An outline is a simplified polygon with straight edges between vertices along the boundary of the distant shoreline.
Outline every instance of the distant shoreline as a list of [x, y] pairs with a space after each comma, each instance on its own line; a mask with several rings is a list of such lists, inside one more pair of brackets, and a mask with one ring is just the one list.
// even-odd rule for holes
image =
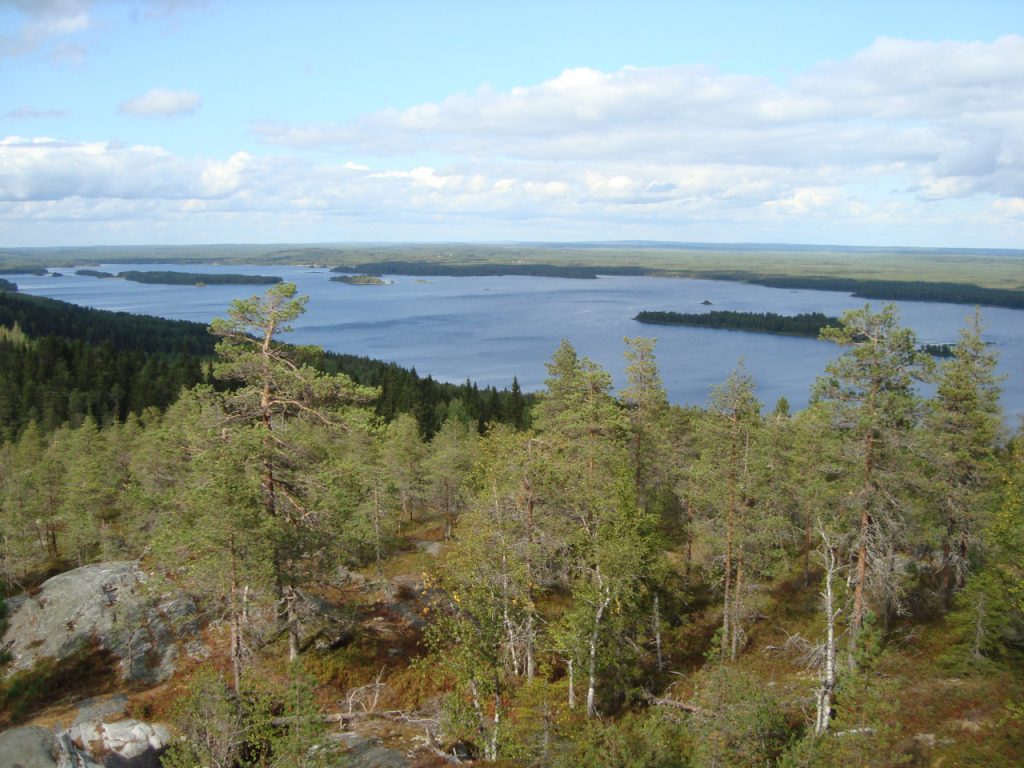
[[[289, 245], [108, 246], [0, 249], [0, 274], [37, 273], [41, 267], [61, 268], [107, 264], [201, 264], [320, 265], [345, 271], [416, 276], [532, 276], [595, 279], [602, 275], [672, 277], [728, 281], [795, 290], [841, 291], [864, 299], [922, 301], [1024, 309], [1024, 250], [1001, 249], [828, 246], [760, 244], [671, 243], [634, 241], [600, 242], [567, 243], [453, 243]], [[194, 282], [214, 283], [204, 278]]]

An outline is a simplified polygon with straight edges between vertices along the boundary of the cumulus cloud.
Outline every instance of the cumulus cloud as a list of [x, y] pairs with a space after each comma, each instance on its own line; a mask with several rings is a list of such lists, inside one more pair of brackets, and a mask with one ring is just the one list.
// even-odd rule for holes
[[[576, 67], [543, 82], [505, 90], [487, 88], [402, 110], [382, 110], [342, 124], [256, 123], [251, 128], [271, 149], [204, 159], [180, 158], [159, 147], [9, 138], [0, 147], [0, 221], [73, 218], [91, 209], [100, 221], [171, 220], [192, 217], [266, 227], [271, 222], [308, 225], [317, 238], [341, 237], [358, 225], [368, 238], [407, 236], [526, 238], [563, 236], [686, 239], [771, 239], [865, 242], [865, 235], [895, 243], [963, 243], [972, 231], [1010, 243], [1024, 233], [1024, 38], [1011, 36], [988, 43], [932, 43], [882, 39], [848, 59], [823, 63], [785, 81], [725, 73], [704, 67], [625, 68], [612, 72]], [[198, 108], [202, 100], [192, 92], [157, 90], [122, 105], [128, 113], [170, 115]]]
[[[463, 158], [505, 157], [516, 161], [605, 166], [624, 159], [667, 167], [722, 166], [760, 168], [753, 183], [771, 183], [775, 169], [806, 176], [800, 183], [809, 187], [816, 172], [826, 168], [848, 184], [863, 178], [867, 169], [900, 169], [886, 178], [919, 191], [923, 199], [960, 196], [973, 190], [1015, 195], [1024, 158], [1024, 37], [1008, 36], [989, 43], [919, 42], [883, 38], [849, 59], [824, 63], [786, 82], [721, 72], [705, 67], [624, 68], [611, 73], [585, 68], [570, 69], [542, 83], [500, 91], [489, 88], [402, 110], [383, 110], [343, 124], [257, 123], [252, 128], [266, 143], [297, 148], [333, 148], [385, 157], [429, 150]], [[661, 182], [626, 172], [634, 190]]]
[[174, 116], [194, 113], [202, 104], [202, 98], [195, 92], [184, 90], [173, 90], [165, 88], [157, 87], [137, 97], [122, 102], [118, 110], [123, 114], [142, 116]]

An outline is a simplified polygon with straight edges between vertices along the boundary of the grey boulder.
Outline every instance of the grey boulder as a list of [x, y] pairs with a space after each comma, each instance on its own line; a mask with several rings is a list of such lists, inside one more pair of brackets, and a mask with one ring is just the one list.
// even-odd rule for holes
[[48, 656], [60, 660], [91, 646], [113, 654], [119, 675], [125, 681], [151, 683], [163, 681], [173, 673], [179, 653], [179, 644], [196, 636], [198, 628], [195, 603], [181, 591], [146, 589], [148, 579], [136, 560], [88, 565], [55, 576], [43, 583], [37, 593], [8, 599], [9, 619], [3, 643], [13, 658], [7, 674], [32, 667], [40, 659]]
[[58, 764], [53, 732], [45, 728], [34, 726], [25, 726], [10, 729], [0, 733], [0, 765], [4, 768], [56, 768]]

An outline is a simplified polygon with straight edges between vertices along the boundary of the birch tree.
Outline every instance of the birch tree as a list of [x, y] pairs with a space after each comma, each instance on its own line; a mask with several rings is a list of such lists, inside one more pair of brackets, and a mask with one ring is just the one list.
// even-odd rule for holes
[[562, 342], [548, 365], [547, 389], [538, 403], [534, 423], [547, 448], [553, 488], [559, 489], [553, 500], [565, 525], [572, 604], [563, 619], [563, 643], [586, 670], [588, 718], [596, 716], [599, 674], [613, 662], [626, 660], [621, 641], [614, 655], [607, 654], [609, 643], [639, 631], [642, 618], [637, 610], [646, 588], [643, 578], [654, 555], [652, 519], [638, 506], [634, 471], [629, 462], [627, 419], [611, 395], [611, 377], [591, 360], [579, 357], [567, 340]]
[[747, 539], [756, 533], [759, 522], [754, 518], [757, 451], [754, 445], [761, 427], [760, 404], [755, 395], [753, 380], [741, 363], [723, 383], [713, 389], [710, 403], [701, 434], [701, 452], [694, 478], [709, 515], [708, 523], [722, 561], [722, 596], [723, 614], [720, 638], [722, 657], [734, 660], [743, 641], [742, 623], [744, 584], [749, 575], [746, 569], [750, 552]]

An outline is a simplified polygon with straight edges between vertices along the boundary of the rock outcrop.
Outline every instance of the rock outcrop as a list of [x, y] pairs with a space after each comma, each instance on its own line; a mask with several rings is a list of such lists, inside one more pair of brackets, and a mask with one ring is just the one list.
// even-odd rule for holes
[[339, 648], [351, 641], [355, 628], [355, 619], [351, 612], [314, 595], [300, 592], [297, 609], [299, 624], [300, 644], [303, 649], [315, 648], [320, 650]]
[[164, 725], [148, 723], [126, 717], [128, 699], [123, 693], [83, 701], [76, 710], [70, 727], [64, 728], [59, 724], [53, 729], [37, 726], [16, 727], [0, 732], [0, 768], [160, 768], [160, 756], [169, 743], [170, 733]]
[[0, 733], [0, 766], [7, 768], [57, 768], [57, 757], [54, 735], [49, 729], [33, 726], [26, 726], [9, 729]]
[[145, 723], [131, 718], [110, 723], [104, 722], [81, 723], [57, 734], [55, 738], [61, 757], [67, 756], [71, 765], [75, 765], [74, 758], [81, 757], [95, 761], [107, 768], [160, 768], [160, 754], [170, 741], [169, 730], [164, 725]]
[[18, 596], [8, 600], [9, 620], [3, 643], [13, 658], [7, 674], [32, 667], [40, 659], [50, 657], [61, 660], [91, 645], [114, 656], [120, 677], [127, 682], [155, 683], [170, 677], [179, 655], [179, 643], [195, 637], [198, 631], [195, 603], [181, 591], [160, 592], [147, 589], [147, 578], [136, 560], [89, 565], [60, 574], [46, 581], [35, 594]]

